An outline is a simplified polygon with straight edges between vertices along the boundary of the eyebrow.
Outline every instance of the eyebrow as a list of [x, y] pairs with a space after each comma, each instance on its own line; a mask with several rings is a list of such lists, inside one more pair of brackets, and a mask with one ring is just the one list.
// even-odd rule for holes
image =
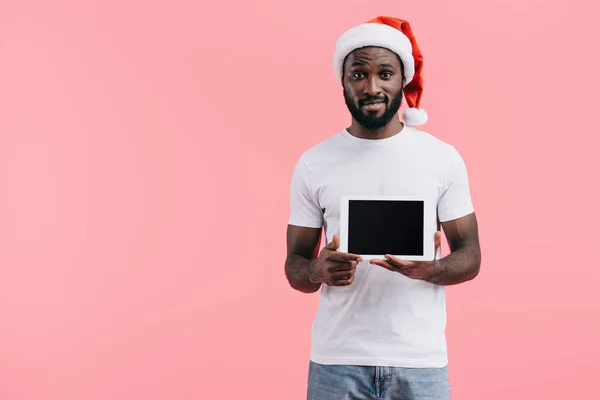
[[[359, 66], [363, 66], [367, 65], [367, 63], [363, 61], [357, 60], [350, 65], [350, 67]], [[379, 65], [380, 67], [389, 68], [395, 68], [392, 64], [388, 63], [380, 63]]]

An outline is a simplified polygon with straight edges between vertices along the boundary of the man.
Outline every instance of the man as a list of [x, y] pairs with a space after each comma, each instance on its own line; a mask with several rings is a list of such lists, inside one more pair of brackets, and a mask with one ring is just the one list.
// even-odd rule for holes
[[[308, 400], [343, 399], [450, 399], [450, 393], [447, 368], [445, 286], [459, 284], [477, 277], [480, 266], [480, 252], [477, 226], [465, 163], [454, 147], [412, 126], [423, 124], [428, 119], [425, 111], [418, 108], [422, 92], [422, 57], [408, 22], [390, 17], [379, 17], [349, 30], [338, 39], [334, 60], [335, 71], [342, 85], [345, 101], [352, 117], [350, 127], [323, 141], [302, 154], [294, 169], [291, 185], [290, 215], [287, 232], [288, 253], [285, 265], [286, 276], [292, 288], [310, 294], [321, 289], [319, 305], [312, 329], [308, 389]], [[358, 255], [338, 252], [340, 200], [344, 194], [418, 196], [431, 196], [437, 203], [438, 225], [445, 233], [452, 253], [442, 258], [440, 251], [440, 231], [435, 234], [436, 258], [426, 262], [409, 262], [392, 257], [366, 262]], [[409, 106], [400, 122], [398, 111], [404, 96]], [[322, 227], [328, 244], [319, 252]]]

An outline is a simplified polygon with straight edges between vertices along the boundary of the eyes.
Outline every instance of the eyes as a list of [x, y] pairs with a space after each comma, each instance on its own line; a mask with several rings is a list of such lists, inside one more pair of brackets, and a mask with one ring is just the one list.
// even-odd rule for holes
[[[361, 71], [355, 71], [351, 73], [351, 75], [354, 80], [358, 80], [366, 78], [367, 74]], [[379, 75], [380, 79], [386, 80], [390, 79], [393, 75], [393, 73], [389, 71], [382, 71]]]

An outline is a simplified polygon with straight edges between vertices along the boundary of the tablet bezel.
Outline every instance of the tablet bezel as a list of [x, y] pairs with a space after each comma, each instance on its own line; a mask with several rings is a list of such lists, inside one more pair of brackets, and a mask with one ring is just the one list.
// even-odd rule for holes
[[[406, 261], [433, 261], [436, 256], [434, 246], [434, 236], [438, 228], [437, 213], [437, 208], [434, 202], [430, 200], [416, 197], [404, 196], [388, 196], [366, 195], [346, 195], [341, 197], [340, 216], [340, 245], [338, 251], [348, 253], [348, 232], [349, 202], [353, 200], [401, 201], [422, 201], [424, 206], [423, 221], [424, 232], [423, 243], [424, 254], [421, 256], [412, 255], [392, 254], [393, 256]], [[385, 260], [385, 255], [381, 254], [359, 254], [364, 260], [377, 259]]]

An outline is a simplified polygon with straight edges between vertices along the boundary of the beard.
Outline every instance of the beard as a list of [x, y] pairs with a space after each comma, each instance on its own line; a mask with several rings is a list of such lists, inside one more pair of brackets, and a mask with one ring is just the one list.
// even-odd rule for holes
[[[403, 99], [403, 94], [402, 90], [394, 97], [391, 100], [387, 97], [372, 97], [370, 96], [363, 99], [357, 100], [351, 97], [351, 96], [345, 88], [343, 89], [345, 102], [353, 118], [364, 128], [371, 131], [376, 131], [385, 127], [394, 117], [397, 114]], [[369, 101], [383, 101], [385, 106], [385, 110], [381, 116], [363, 111], [362, 106]]]

